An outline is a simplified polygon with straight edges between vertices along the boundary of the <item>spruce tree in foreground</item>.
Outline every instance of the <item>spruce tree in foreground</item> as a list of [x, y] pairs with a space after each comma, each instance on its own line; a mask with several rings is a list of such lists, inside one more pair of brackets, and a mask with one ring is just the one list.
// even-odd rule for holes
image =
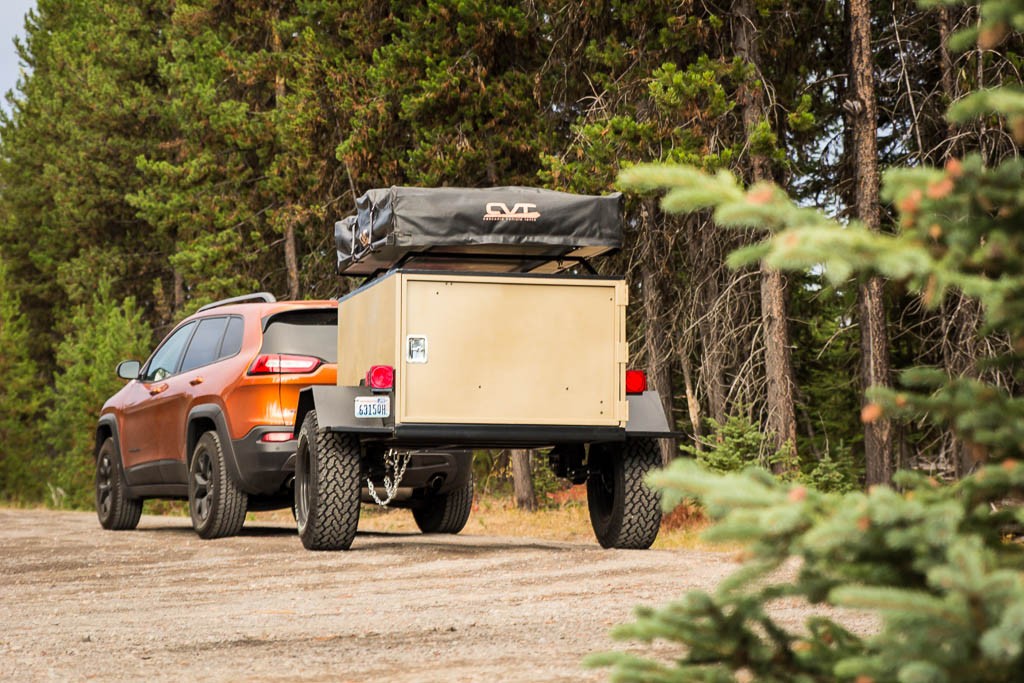
[[[836, 681], [922, 683], [1024, 681], [1024, 547], [1006, 534], [1024, 524], [1024, 512], [1011, 503], [1024, 497], [1024, 413], [1019, 387], [1024, 378], [1024, 192], [1024, 162], [1017, 158], [987, 169], [978, 156], [949, 162], [945, 168], [899, 169], [886, 174], [883, 198], [894, 203], [900, 217], [898, 235], [875, 234], [862, 225], [839, 226], [818, 212], [796, 206], [777, 188], [764, 182], [745, 191], [728, 172], [711, 177], [685, 167], [641, 167], [623, 174], [623, 182], [636, 189], [668, 188], [662, 205], [669, 211], [713, 210], [718, 225], [768, 228], [773, 234], [765, 243], [733, 255], [734, 265], [763, 260], [768, 266], [791, 270], [819, 267], [835, 283], [881, 275], [906, 285], [934, 307], [957, 290], [981, 302], [988, 334], [1010, 340], [1009, 351], [995, 360], [1017, 381], [1017, 387], [995, 386], [925, 368], [905, 372], [897, 389], [874, 389], [861, 417], [865, 421], [913, 416], [954, 430], [978, 458], [977, 472], [948, 486], [918, 473], [900, 472], [895, 479], [898, 488], [874, 487], [868, 493], [823, 494], [799, 485], [779, 482], [761, 470], [721, 476], [680, 460], [654, 478], [677, 502], [682, 495], [700, 498], [718, 524], [708, 533], [712, 539], [744, 543], [749, 560], [713, 593], [693, 592], [662, 609], [639, 609], [637, 622], [617, 629], [618, 636], [646, 641], [663, 639], [680, 645], [679, 659], [669, 664], [621, 654], [595, 656], [590, 663], [614, 665], [614, 681]], [[802, 631], [787, 629], [771, 615], [770, 602], [785, 597], [872, 611], [882, 622], [874, 634], [852, 633], [828, 617], [811, 618]], [[1003, 114], [1019, 146], [1024, 142], [1024, 91], [1005, 89], [979, 92], [957, 103], [949, 113], [951, 121]], [[981, 25], [972, 36], [988, 47], [1011, 31], [1024, 30], [1024, 0], [990, 0], [981, 3]], [[795, 557], [795, 570], [771, 573]]]

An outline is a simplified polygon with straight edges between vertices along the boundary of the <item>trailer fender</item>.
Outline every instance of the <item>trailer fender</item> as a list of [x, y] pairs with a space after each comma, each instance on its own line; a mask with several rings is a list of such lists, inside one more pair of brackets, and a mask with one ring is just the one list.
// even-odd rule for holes
[[[311, 410], [316, 410], [318, 426], [322, 429], [348, 432], [389, 434], [393, 432], [394, 400], [391, 409], [392, 417], [387, 419], [375, 418], [356, 418], [354, 413], [355, 397], [360, 396], [374, 396], [373, 391], [367, 387], [339, 386], [314, 386], [301, 390], [296, 413], [296, 419], [293, 429], [293, 435], [297, 438], [306, 414]], [[393, 400], [394, 395], [389, 393]]]
[[629, 437], [650, 436], [655, 437], [659, 436], [669, 438], [677, 436], [670, 428], [664, 408], [658, 392], [651, 390], [638, 394], [626, 395], [629, 406], [629, 419], [626, 425], [626, 432]]

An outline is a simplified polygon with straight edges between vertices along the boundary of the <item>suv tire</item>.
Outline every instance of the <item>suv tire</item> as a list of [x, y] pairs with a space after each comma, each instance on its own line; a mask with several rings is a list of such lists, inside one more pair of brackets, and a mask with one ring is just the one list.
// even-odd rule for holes
[[243, 527], [248, 503], [246, 494], [240, 491], [228, 474], [220, 438], [216, 432], [210, 431], [203, 434], [197, 442], [190, 464], [188, 492], [190, 513], [194, 530], [204, 540], [237, 535]]
[[631, 439], [622, 444], [604, 444], [592, 447], [589, 458], [590, 473], [587, 482], [588, 507], [592, 526], [600, 545], [605, 548], [630, 549], [645, 549], [651, 546], [659, 531], [661, 519], [660, 496], [646, 484], [645, 477], [649, 472], [661, 466], [660, 448], [654, 439]]
[[113, 437], [108, 437], [103, 443], [97, 455], [95, 481], [95, 504], [98, 518], [102, 528], [110, 530], [131, 530], [137, 527], [142, 512], [143, 500], [129, 497], [123, 475], [120, 455]]
[[474, 491], [474, 481], [471, 473], [466, 484], [459, 488], [444, 494], [428, 496], [421, 505], [412, 510], [414, 519], [419, 529], [426, 534], [434, 533], [457, 534], [465, 527], [471, 513]]
[[319, 429], [316, 411], [309, 411], [305, 417], [299, 435], [295, 464], [295, 507], [298, 532], [303, 545], [307, 550], [348, 550], [355, 537], [360, 513], [361, 449], [358, 439], [354, 435]]

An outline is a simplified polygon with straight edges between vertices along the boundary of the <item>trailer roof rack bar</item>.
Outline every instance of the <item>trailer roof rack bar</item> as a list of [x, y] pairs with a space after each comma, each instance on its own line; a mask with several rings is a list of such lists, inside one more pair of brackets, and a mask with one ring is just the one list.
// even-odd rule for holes
[[233, 304], [251, 302], [275, 303], [277, 300], [275, 296], [268, 292], [261, 292], [233, 297], [217, 301], [200, 307], [197, 312], [201, 312], [223, 306]]
[[[429, 260], [479, 263], [488, 261], [493, 262], [521, 262], [522, 268], [508, 272], [529, 273], [545, 264], [554, 262], [560, 265], [568, 263], [583, 268], [589, 275], [599, 275], [587, 257], [563, 255], [532, 255], [489, 253], [468, 254], [463, 252], [447, 252], [428, 249], [423, 251], [408, 252], [394, 263], [386, 267], [379, 268], [363, 278], [362, 285], [370, 282], [385, 273], [411, 265], [416, 268], [416, 261], [420, 259]], [[423, 266], [423, 270], [431, 270], [429, 266]]]

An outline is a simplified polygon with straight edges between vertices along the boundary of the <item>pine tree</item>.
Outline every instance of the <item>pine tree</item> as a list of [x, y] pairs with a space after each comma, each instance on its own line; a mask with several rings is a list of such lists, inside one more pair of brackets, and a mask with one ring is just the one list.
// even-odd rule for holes
[[169, 91], [168, 117], [179, 135], [168, 145], [172, 155], [147, 153], [138, 163], [148, 184], [127, 197], [141, 217], [174, 242], [173, 253], [169, 259], [177, 280], [174, 306], [189, 311], [213, 299], [265, 289], [282, 294], [295, 290], [295, 265], [294, 222], [270, 172], [278, 150], [275, 108], [285, 97], [288, 74], [281, 25], [295, 4], [272, 0], [233, 3], [201, 0], [176, 4], [167, 35], [169, 58], [161, 63], [160, 74]]
[[[865, 493], [823, 494], [799, 484], [783, 484], [760, 469], [721, 477], [681, 460], [653, 479], [673, 497], [697, 496], [718, 521], [709, 538], [744, 543], [749, 561], [712, 594], [695, 592], [662, 609], [639, 609], [637, 622], [618, 630], [620, 636], [644, 640], [665, 639], [683, 646], [674, 666], [619, 654], [597, 656], [592, 663], [613, 665], [619, 681], [836, 681], [930, 683], [1019, 681], [1024, 668], [1024, 547], [1005, 536], [1024, 522], [1024, 511], [1012, 503], [1024, 498], [1024, 402], [1018, 391], [925, 368], [902, 373], [900, 389], [875, 389], [861, 415], [863, 422], [911, 417], [950, 427], [983, 460], [1000, 460], [951, 485], [908, 470], [895, 475], [898, 489], [878, 485]], [[625, 182], [642, 189], [669, 188], [662, 205], [671, 212], [711, 208], [719, 225], [769, 228], [771, 239], [732, 255], [734, 265], [762, 260], [770, 266], [792, 270], [821, 269], [831, 282], [843, 286], [852, 277], [885, 276], [914, 291], [933, 307], [957, 290], [981, 302], [988, 335], [1006, 335], [1014, 345], [996, 360], [1020, 382], [1024, 377], [1024, 263], [1019, 224], [1023, 210], [1024, 162], [1012, 158], [990, 168], [975, 154], [937, 168], [894, 169], [885, 175], [883, 198], [895, 204], [900, 231], [894, 235], [879, 234], [863, 224], [839, 225], [816, 211], [792, 203], [778, 188], [765, 182], [745, 190], [729, 172], [708, 176], [691, 167], [645, 167], [623, 174]], [[827, 617], [811, 618], [802, 632], [788, 630], [772, 615], [771, 601], [786, 597], [877, 612], [883, 625], [877, 634], [853, 633]], [[991, 89], [971, 95], [951, 108], [950, 120], [1003, 114], [1020, 145], [1024, 142], [1024, 92]], [[979, 39], [988, 40], [1024, 29], [1024, 1], [988, 0], [982, 3]], [[793, 572], [775, 572], [789, 562]]]
[[[95, 425], [104, 402], [124, 384], [115, 373], [116, 364], [125, 359], [144, 359], [150, 350], [151, 330], [143, 319], [142, 313], [132, 297], [119, 301], [113, 297], [111, 283], [104, 279], [99, 282], [90, 300], [74, 309], [71, 316], [69, 333], [57, 348], [58, 371], [54, 381], [50, 406], [45, 417], [42, 440], [51, 459], [47, 480], [55, 504], [73, 507], [89, 507], [92, 502], [92, 486]], [[46, 457], [36, 448], [36, 457]]]
[[68, 305], [87, 302], [99, 277], [110, 277], [116, 294], [136, 293], [150, 301], [155, 282], [167, 278], [168, 244], [142, 220], [124, 198], [146, 182], [136, 170], [136, 158], [142, 154], [160, 155], [165, 138], [164, 93], [157, 74], [158, 61], [164, 53], [163, 35], [169, 18], [169, 0], [129, 0], [117, 3], [40, 0], [26, 19], [26, 39], [17, 45], [20, 59], [28, 67], [13, 96], [11, 114], [0, 114], [0, 199], [6, 218], [0, 226], [0, 243], [9, 271], [9, 284], [18, 294], [30, 332], [29, 345], [34, 359], [49, 372]]
[[39, 473], [39, 454], [32, 446], [39, 434], [39, 413], [44, 387], [35, 363], [29, 356], [29, 330], [21, 310], [19, 298], [9, 284], [9, 276], [5, 264], [0, 259], [0, 379], [0, 493], [0, 499], [40, 500], [42, 494]]

